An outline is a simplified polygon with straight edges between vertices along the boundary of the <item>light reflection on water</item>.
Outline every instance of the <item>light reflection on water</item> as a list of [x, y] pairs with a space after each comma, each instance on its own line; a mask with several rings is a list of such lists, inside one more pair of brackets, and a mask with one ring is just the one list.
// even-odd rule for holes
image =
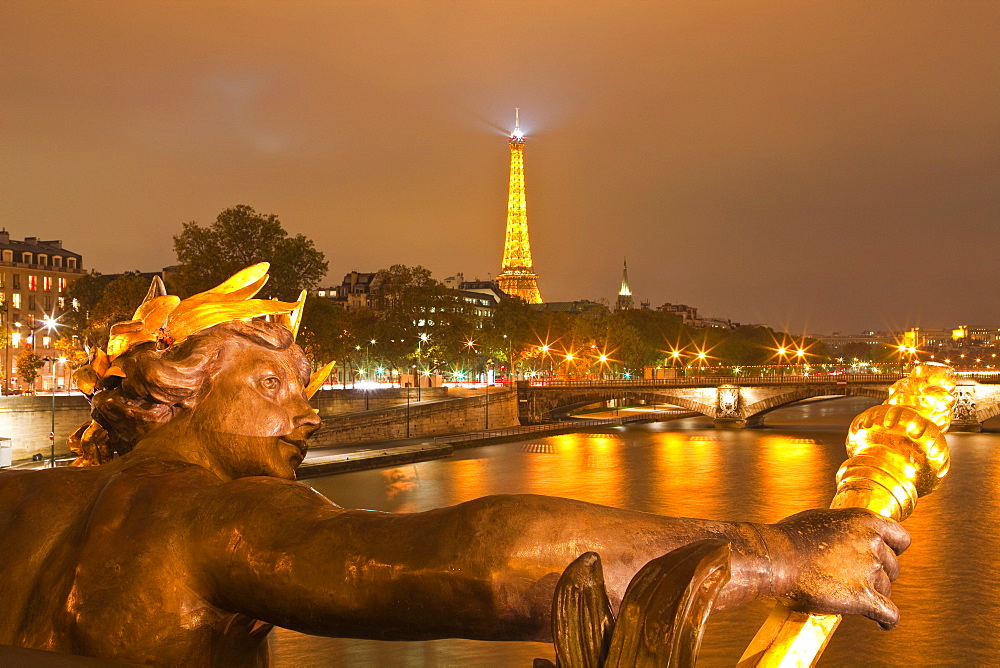
[[[850, 419], [873, 401], [847, 398], [835, 402], [804, 404], [769, 414], [766, 429], [714, 431], [704, 419], [609, 429], [599, 434], [569, 434], [460, 451], [454, 457], [396, 468], [339, 475], [308, 481], [316, 489], [342, 506], [411, 513], [495, 493], [541, 493], [668, 515], [771, 522], [804, 509], [827, 506], [834, 491], [834, 474], [845, 457], [843, 442]], [[922, 500], [906, 525], [915, 542], [902, 558], [903, 576], [893, 585], [893, 598], [902, 611], [902, 622], [894, 632], [883, 632], [865, 618], [845, 618], [819, 665], [1000, 665], [1000, 456], [1000, 433], [950, 435], [953, 469], [938, 491]], [[449, 640], [401, 643], [311, 637], [280, 629], [271, 634], [276, 666], [468, 665], [530, 666], [533, 657], [553, 657], [548, 644]], [[713, 617], [706, 632], [700, 666], [733, 666], [767, 613], [768, 604], [757, 603]]]

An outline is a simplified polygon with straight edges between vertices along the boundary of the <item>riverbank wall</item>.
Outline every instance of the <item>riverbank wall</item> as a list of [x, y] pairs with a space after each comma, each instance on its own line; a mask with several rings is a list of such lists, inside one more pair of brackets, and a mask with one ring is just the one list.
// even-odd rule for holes
[[34, 454], [40, 454], [47, 460], [52, 452], [49, 434], [52, 430], [53, 414], [55, 421], [55, 452], [57, 457], [68, 454], [67, 437], [78, 428], [90, 421], [90, 403], [81, 395], [56, 395], [53, 409], [53, 398], [49, 396], [16, 396], [0, 397], [0, 437], [11, 439], [14, 461], [31, 458]]
[[519, 425], [516, 390], [505, 388], [497, 388], [486, 394], [426, 403], [324, 417], [322, 426], [310, 440], [310, 446], [316, 448], [439, 436], [477, 431], [487, 428], [504, 428]]

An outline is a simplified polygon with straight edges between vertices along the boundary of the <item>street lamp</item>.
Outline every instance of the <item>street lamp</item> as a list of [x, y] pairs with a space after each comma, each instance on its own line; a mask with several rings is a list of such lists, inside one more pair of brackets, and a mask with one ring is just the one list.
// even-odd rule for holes
[[600, 363], [600, 380], [603, 380], [605, 375], [605, 370], [607, 366], [608, 362], [608, 356], [602, 353], [597, 358]]
[[476, 369], [477, 365], [473, 364], [472, 358], [475, 354], [475, 340], [469, 339], [464, 344], [467, 349], [469, 356], [468, 366], [471, 367], [471, 374], [474, 381], [478, 370]]
[[493, 370], [495, 362], [492, 358], [488, 359], [486, 364], [487, 368], [486, 380], [485, 405], [485, 429], [489, 431], [489, 398], [490, 376]]
[[429, 341], [429, 335], [425, 332], [420, 334], [418, 338], [417, 359], [417, 364], [415, 367], [414, 379], [417, 387], [417, 397], [418, 403], [421, 399], [421, 385], [420, 378], [418, 374], [420, 370], [420, 364], [422, 352], [422, 345]]
[[549, 371], [546, 380], [551, 380], [552, 372], [552, 361], [550, 351], [550, 346], [546, 343], [539, 346], [537, 350], [541, 353], [542, 361], [542, 371], [544, 371], [544, 364], [545, 358], [548, 358], [549, 364]]
[[65, 363], [66, 357], [55, 358], [46, 356], [42, 360], [49, 362], [51, 367], [51, 428], [49, 436], [50, 442], [50, 468], [55, 468], [55, 450], [54, 443], [55, 417], [56, 409], [55, 405], [56, 387], [56, 376], [57, 362], [61, 362]]

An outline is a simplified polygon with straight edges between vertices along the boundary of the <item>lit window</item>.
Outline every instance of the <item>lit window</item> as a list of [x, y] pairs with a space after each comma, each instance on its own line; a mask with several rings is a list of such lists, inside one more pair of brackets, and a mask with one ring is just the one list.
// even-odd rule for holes
[[72, 301], [72, 308], [75, 310], [79, 310], [79, 303], [78, 301], [75, 297]]
[[12, 293], [12, 304], [13, 308], [18, 309], [21, 307], [20, 293]]
[[58, 306], [61, 310], [65, 308], [65, 297], [60, 296], [57, 300]]
[[37, 277], [34, 275], [29, 275], [28, 277], [27, 288], [29, 291], [33, 291], [37, 290]]
[[58, 291], [61, 293], [66, 291], [66, 279], [64, 278], [58, 278]]
[[42, 341], [42, 347], [47, 349], [50, 345], [50, 337], [46, 335], [47, 336], [43, 336]]
[[43, 291], [52, 291], [52, 277], [48, 276], [43, 276]]
[[5, 272], [0, 272], [0, 288], [3, 288], [5, 285], [5, 276], [6, 276]]
[[21, 338], [21, 334], [17, 332], [13, 332], [11, 336], [11, 342], [12, 346], [16, 348], [20, 345]]

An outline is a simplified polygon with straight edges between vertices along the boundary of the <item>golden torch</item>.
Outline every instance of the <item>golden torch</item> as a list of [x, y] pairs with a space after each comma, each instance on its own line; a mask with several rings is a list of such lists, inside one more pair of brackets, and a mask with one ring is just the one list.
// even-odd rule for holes
[[[847, 440], [848, 457], [837, 473], [838, 488], [830, 508], [861, 507], [901, 522], [913, 512], [918, 497], [931, 493], [949, 470], [950, 458], [945, 433], [950, 425], [955, 383], [953, 370], [949, 366], [933, 363], [922, 363], [914, 368], [909, 376], [898, 381], [891, 387], [889, 397], [883, 404], [869, 408], [857, 416], [851, 424]], [[808, 614], [792, 610], [782, 600], [778, 602], [739, 662], [738, 667], [803, 667], [815, 664], [842, 619], [839, 615]]]

